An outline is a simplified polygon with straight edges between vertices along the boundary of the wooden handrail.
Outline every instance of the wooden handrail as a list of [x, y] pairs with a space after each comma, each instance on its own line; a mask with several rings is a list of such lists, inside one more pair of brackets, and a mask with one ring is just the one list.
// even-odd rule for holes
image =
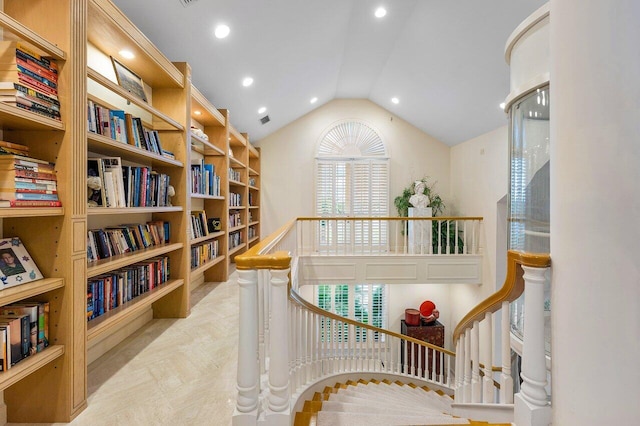
[[551, 260], [549, 254], [535, 254], [509, 250], [507, 254], [507, 269], [505, 281], [501, 289], [490, 296], [468, 312], [462, 319], [454, 330], [453, 339], [454, 345], [465, 330], [472, 326], [474, 322], [482, 320], [487, 312], [493, 313], [500, 309], [503, 301], [513, 302], [521, 295], [524, 290], [523, 272], [522, 266], [538, 267], [539, 268], [550, 266]]
[[469, 217], [447, 216], [425, 217], [372, 217], [350, 216], [343, 216], [339, 217], [298, 217], [297, 221], [311, 221], [334, 220], [374, 220], [397, 221], [401, 221], [432, 220], [430, 221], [439, 220], [483, 220], [483, 217]]
[[289, 267], [291, 262], [291, 255], [285, 252], [280, 252], [269, 254], [266, 253], [276, 244], [283, 239], [286, 234], [295, 227], [296, 219], [292, 219], [276, 231], [252, 247], [247, 252], [235, 257], [236, 268], [241, 270], [260, 269], [285, 269]]
[[352, 325], [370, 330], [381, 333], [423, 346], [429, 348], [439, 351], [451, 356], [455, 357], [455, 353], [438, 346], [401, 334], [356, 321], [324, 310], [311, 303], [310, 303], [303, 298], [294, 290], [290, 287], [289, 294], [289, 299], [310, 311], [328, 318], [336, 320]]

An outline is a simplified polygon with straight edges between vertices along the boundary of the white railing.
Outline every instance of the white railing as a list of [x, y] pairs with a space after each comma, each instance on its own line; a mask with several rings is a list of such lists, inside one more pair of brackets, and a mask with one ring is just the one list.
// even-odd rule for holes
[[[551, 414], [545, 387], [547, 383], [544, 334], [544, 284], [547, 279], [550, 260], [549, 255], [539, 255], [510, 251], [507, 258], [507, 277], [502, 288], [468, 313], [456, 327], [453, 338], [456, 349], [456, 371], [462, 372], [456, 376], [453, 415], [496, 422], [512, 422], [520, 426], [546, 424], [544, 419]], [[520, 392], [514, 395], [514, 386], [511, 368], [511, 350], [509, 305], [523, 293], [525, 297], [524, 322], [525, 326], [523, 344], [521, 374], [522, 384]], [[500, 338], [501, 367], [494, 367], [493, 340], [493, 318], [496, 313], [501, 313]], [[496, 383], [493, 374], [497, 372]]]
[[431, 254], [437, 255], [454, 254], [478, 254], [480, 233], [481, 217], [433, 217], [393, 218], [359, 217], [300, 217], [297, 222], [298, 252], [302, 255], [316, 254], [325, 255], [375, 254], [385, 255], [412, 254], [420, 255]]
[[[239, 346], [237, 386], [238, 394], [233, 425], [279, 424], [292, 425], [292, 408], [297, 398], [308, 388], [333, 375], [349, 373], [383, 373], [427, 381], [455, 394], [454, 414], [486, 421], [511, 422], [518, 418], [518, 400], [528, 411], [547, 410], [545, 388], [544, 334], [541, 341], [535, 324], [543, 324], [543, 303], [537, 304], [535, 293], [541, 291], [549, 261], [548, 256], [531, 256], [510, 252], [507, 281], [513, 282], [482, 303], [462, 320], [454, 333], [455, 353], [419, 340], [344, 318], [321, 309], [300, 297], [297, 292], [297, 265], [302, 248], [313, 246], [304, 242], [305, 226], [334, 220], [305, 218], [291, 222], [241, 256], [236, 257], [240, 295]], [[502, 367], [493, 367], [492, 334], [493, 313], [508, 306], [523, 291], [525, 280], [530, 288], [525, 296], [537, 306], [526, 306], [525, 335], [532, 336], [532, 343], [525, 342], [522, 367], [523, 386], [521, 394], [517, 394], [514, 413], [513, 382], [511, 377], [508, 315], [503, 315], [502, 340]], [[497, 372], [500, 391], [496, 391], [494, 376]]]

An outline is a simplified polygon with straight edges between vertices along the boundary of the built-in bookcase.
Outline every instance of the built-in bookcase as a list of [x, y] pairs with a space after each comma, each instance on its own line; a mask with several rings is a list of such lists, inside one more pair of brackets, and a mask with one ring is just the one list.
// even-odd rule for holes
[[247, 235], [249, 248], [255, 244], [260, 240], [260, 149], [249, 145], [248, 148], [249, 161], [248, 166], [248, 204]]
[[[228, 111], [216, 109], [196, 87], [192, 86], [190, 110], [191, 124], [190, 134], [191, 164], [197, 165], [206, 164], [209, 174], [201, 176], [201, 180], [210, 182], [197, 192], [195, 180], [191, 179], [191, 211], [193, 215], [203, 211], [208, 222], [202, 225], [206, 228], [204, 235], [193, 237], [190, 242], [191, 248], [191, 283], [192, 289], [202, 282], [207, 281], [219, 282], [227, 280], [228, 274], [227, 245], [228, 189], [227, 157], [229, 152], [228, 133]], [[208, 190], [212, 185], [214, 190]]]
[[[3, 392], [8, 420], [15, 422], [67, 421], [86, 406], [85, 388], [76, 390], [75, 382], [84, 378], [83, 372], [76, 368], [74, 361], [84, 362], [84, 312], [74, 309], [80, 296], [74, 285], [75, 271], [83, 271], [85, 250], [75, 237], [73, 230], [82, 228], [84, 220], [75, 218], [84, 214], [83, 206], [78, 203], [76, 181], [84, 177], [84, 171], [73, 167], [82, 155], [75, 149], [79, 141], [75, 128], [83, 126], [83, 110], [81, 100], [85, 95], [82, 87], [75, 84], [79, 72], [84, 69], [84, 53], [82, 47], [85, 35], [81, 24], [68, 18], [83, 8], [83, 4], [65, 0], [38, 1], [38, 9], [47, 12], [35, 13], [31, 4], [16, 0], [5, 0], [0, 11], [1, 40], [20, 41], [35, 52], [56, 62], [59, 70], [57, 83], [61, 120], [50, 118], [9, 105], [0, 103], [0, 127], [2, 140], [27, 145], [32, 156], [55, 164], [58, 194], [63, 207], [49, 208], [0, 208], [3, 237], [19, 236], [44, 278], [14, 287], [0, 290], [0, 305], [29, 300], [49, 302], [49, 346], [43, 351], [25, 358], [6, 371], [0, 372], [0, 388]], [[56, 401], [56, 404], [42, 404], [45, 400]]]
[[[200, 281], [223, 281], [228, 278], [230, 261], [259, 239], [260, 152], [249, 144], [248, 137], [230, 125], [228, 110], [215, 108], [191, 83], [191, 69], [187, 63], [171, 63], [110, 0], [3, 0], [0, 7], [1, 39], [18, 41], [57, 62], [61, 121], [0, 102], [0, 139], [28, 146], [32, 156], [55, 164], [60, 207], [0, 208], [3, 237], [19, 237], [45, 278], [0, 290], [0, 306], [23, 301], [49, 302], [49, 347], [0, 372], [0, 387], [6, 406], [6, 420], [0, 403], [0, 422], [31, 423], [69, 422], [87, 406], [87, 365], [152, 318], [183, 318], [189, 314], [190, 283]], [[122, 167], [144, 169], [173, 188], [173, 196], [142, 205], [125, 200], [121, 205], [89, 204], [88, 162], [109, 157]], [[118, 300], [98, 315], [91, 311], [96, 282], [109, 276], [127, 277], [125, 272], [152, 263], [159, 277], [131, 298]], [[98, 132], [90, 116], [96, 105], [137, 118], [141, 128], [153, 132], [161, 142], [161, 150], [118, 139], [109, 133]], [[109, 240], [121, 251], [94, 260], [95, 252], [89, 251], [90, 233], [121, 227], [122, 239]], [[206, 164], [215, 170], [220, 193], [212, 194], [194, 191], [191, 167], [195, 164]], [[150, 224], [147, 232], [163, 235], [152, 243], [130, 250], [123, 229]], [[117, 80], [112, 58], [122, 64], [141, 85], [146, 100], [127, 90]], [[190, 236], [191, 217], [203, 211], [207, 219], [219, 219], [219, 229], [198, 237]], [[194, 266], [194, 248], [216, 243], [216, 255]], [[119, 55], [123, 48], [134, 54], [132, 60]], [[228, 223], [233, 212], [238, 221], [233, 227]], [[141, 191], [142, 185], [126, 187], [131, 191]], [[169, 275], [160, 278], [167, 262]], [[238, 205], [230, 207], [232, 197]]]
[[[124, 179], [130, 183], [124, 192], [138, 201], [126, 202], [125, 206], [103, 206], [87, 208], [87, 230], [103, 230], [124, 225], [145, 225], [149, 223], [162, 223], [167, 236], [162, 243], [147, 246], [143, 245], [136, 250], [110, 256], [87, 264], [87, 285], [98, 283], [99, 293], [91, 296], [106, 298], [107, 290], [122, 283], [113, 283], [122, 272], [159, 258], [167, 258], [169, 275], [159, 283], [152, 284], [144, 272], [134, 274], [133, 287], [142, 280], [141, 289], [114, 306], [100, 307], [100, 315], [87, 322], [88, 363], [92, 361], [136, 329], [136, 325], [146, 322], [151, 317], [187, 317], [189, 310], [188, 280], [189, 276], [189, 242], [186, 238], [188, 202], [187, 173], [189, 158], [186, 147], [188, 125], [186, 105], [189, 91], [190, 69], [185, 63], [171, 63], [109, 0], [90, 0], [87, 27], [87, 107], [100, 105], [109, 110], [123, 111], [140, 120], [145, 129], [157, 131], [163, 152], [159, 152], [139, 146], [131, 140], [132, 130], [127, 128], [128, 138], [124, 141], [114, 139], [113, 133], [99, 134], [87, 130], [87, 158], [120, 158], [122, 167], [137, 172]], [[119, 85], [113, 65], [112, 58], [121, 63], [132, 73], [141, 78], [146, 100]], [[159, 194], [154, 201], [147, 195], [161, 185], [151, 177], [165, 181], [163, 191], [173, 187], [175, 194], [170, 197]], [[120, 52], [125, 48], [133, 54], [133, 58], [126, 58]], [[111, 126], [119, 127], [111, 119]]]
[[228, 158], [229, 188], [228, 207], [229, 205], [229, 221], [228, 225], [229, 239], [229, 259], [230, 263], [237, 255], [246, 251], [248, 245], [247, 241], [248, 197], [247, 193], [248, 159], [248, 144], [247, 135], [239, 132], [232, 126], [229, 126], [229, 145], [230, 149]]

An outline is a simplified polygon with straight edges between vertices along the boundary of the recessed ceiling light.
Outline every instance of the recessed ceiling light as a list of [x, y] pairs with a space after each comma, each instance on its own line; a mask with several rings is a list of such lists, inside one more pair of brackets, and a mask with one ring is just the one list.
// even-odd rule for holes
[[393, 97], [392, 99], [391, 97], [391, 102], [395, 104], [398, 104], [399, 103], [399, 99], [397, 97]]
[[506, 105], [503, 101], [502, 103], [499, 104], [500, 109], [504, 110], [504, 109]]
[[265, 107], [261, 107], [258, 109], [258, 113], [260, 114], [264, 114], [262, 113], [266, 112], [267, 108]]
[[119, 53], [120, 56], [127, 59], [133, 59], [135, 56], [131, 51], [127, 50], [121, 50]]
[[313, 104], [317, 102], [318, 100], [318, 98], [317, 97], [313, 97], [310, 101], [311, 104]]
[[197, 110], [195, 111], [194, 112], [195, 115], [200, 115], [202, 114], [201, 111]]
[[384, 17], [387, 13], [386, 9], [382, 7], [378, 7], [375, 12], [375, 16], [378, 18], [380, 18]]
[[246, 77], [242, 80], [242, 84], [244, 87], [248, 87], [252, 85], [254, 80], [250, 77]]
[[220, 39], [226, 38], [229, 34], [230, 33], [230, 29], [227, 25], [223, 24], [220, 24], [215, 28], [214, 33], [217, 38]]

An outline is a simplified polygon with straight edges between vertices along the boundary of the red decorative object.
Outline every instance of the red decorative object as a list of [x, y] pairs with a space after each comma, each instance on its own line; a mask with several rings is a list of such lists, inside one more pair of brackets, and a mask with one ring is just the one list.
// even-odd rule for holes
[[405, 309], [405, 320], [406, 324], [414, 326], [420, 325], [420, 311], [419, 311], [415, 309]]
[[420, 306], [420, 314], [424, 317], [429, 317], [433, 312], [433, 311], [436, 307], [435, 303], [429, 300], [423, 302]]

